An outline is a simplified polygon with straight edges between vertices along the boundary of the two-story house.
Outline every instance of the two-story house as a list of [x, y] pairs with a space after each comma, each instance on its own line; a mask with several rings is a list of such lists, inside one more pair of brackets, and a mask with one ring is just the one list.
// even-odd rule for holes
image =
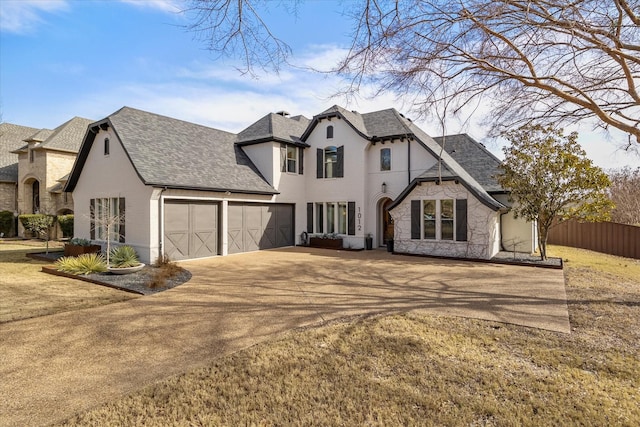
[[[18, 157], [17, 178], [17, 212], [22, 213], [45, 213], [53, 215], [59, 215], [73, 213], [73, 202], [72, 195], [63, 190], [88, 126], [93, 120], [75, 117], [52, 130], [46, 129], [37, 130], [23, 140], [22, 146], [11, 152]], [[24, 233], [20, 225], [19, 235]]]
[[24, 140], [38, 131], [38, 129], [9, 123], [0, 123], [0, 211], [18, 212], [17, 198], [18, 184], [18, 155], [13, 152], [24, 145]]
[[123, 219], [111, 232], [112, 238], [135, 247], [144, 262], [153, 261], [162, 253], [175, 260], [237, 253], [300, 244], [311, 234], [337, 234], [343, 238], [344, 247], [363, 248], [369, 235], [377, 247], [392, 238], [397, 252], [475, 258], [490, 258], [506, 245], [502, 238], [517, 233], [519, 250], [531, 253], [534, 240], [532, 225], [510, 217], [506, 194], [492, 178], [500, 162], [478, 143], [464, 134], [449, 138], [454, 142], [443, 146], [394, 109], [362, 114], [335, 106], [309, 119], [283, 112], [268, 114], [237, 134], [227, 132], [126, 107], [89, 126], [65, 190], [73, 193], [76, 214], [75, 235], [98, 241], [106, 240], [105, 225], [110, 217], [118, 216]]

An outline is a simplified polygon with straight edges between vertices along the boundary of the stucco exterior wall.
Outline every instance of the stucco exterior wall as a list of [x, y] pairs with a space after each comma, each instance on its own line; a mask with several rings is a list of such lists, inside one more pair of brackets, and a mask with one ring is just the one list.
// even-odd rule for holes
[[[369, 216], [376, 213], [369, 210], [367, 201], [368, 187], [366, 180], [367, 174], [367, 164], [365, 160], [365, 151], [369, 142], [357, 134], [345, 121], [334, 118], [330, 121], [325, 119], [318, 123], [306, 142], [310, 145], [305, 154], [305, 185], [306, 201], [302, 209], [306, 209], [306, 202], [318, 203], [337, 202], [356, 202], [356, 232], [355, 236], [342, 235], [344, 247], [363, 248], [366, 233], [371, 232], [367, 230], [367, 223]], [[317, 148], [323, 149], [329, 146], [344, 147], [344, 178], [317, 178]], [[306, 230], [306, 210], [302, 216], [305, 219], [296, 231], [297, 235]], [[327, 138], [327, 126], [334, 126], [333, 138]], [[326, 205], [324, 215], [324, 232], [327, 233], [326, 220]], [[316, 214], [314, 211], [314, 224]]]
[[[126, 206], [125, 213], [125, 220], [126, 230], [125, 243], [135, 248], [143, 262], [154, 260], [151, 255], [151, 242], [152, 236], [157, 236], [158, 230], [157, 222], [150, 221], [151, 199], [153, 189], [144, 185], [138, 176], [125, 153], [119, 140], [112, 130], [102, 130], [97, 134], [73, 194], [75, 215], [74, 220], [74, 237], [90, 239], [90, 198], [105, 198], [124, 197]], [[105, 156], [103, 152], [103, 141], [108, 137], [110, 141], [110, 154]]]
[[[391, 213], [395, 227], [394, 248], [396, 252], [439, 256], [490, 259], [499, 251], [500, 232], [499, 225], [499, 213], [489, 208], [476, 199], [463, 185], [450, 182], [445, 182], [440, 185], [433, 183], [424, 183], [416, 187]], [[418, 240], [411, 239], [411, 200], [422, 200], [424, 199], [467, 199], [467, 242], [435, 240]]]
[[[520, 217], [516, 219], [514, 214], [510, 211], [502, 216], [501, 220], [502, 224], [502, 247], [507, 251], [511, 251], [527, 253], [533, 253], [537, 248], [537, 241], [536, 236], [535, 223], [527, 221]], [[513, 204], [508, 200], [508, 195], [495, 195], [494, 198], [502, 203], [506, 206]]]

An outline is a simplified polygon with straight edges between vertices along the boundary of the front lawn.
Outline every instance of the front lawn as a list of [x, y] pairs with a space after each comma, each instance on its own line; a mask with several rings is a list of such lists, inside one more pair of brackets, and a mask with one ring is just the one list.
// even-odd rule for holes
[[26, 257], [27, 252], [44, 251], [44, 242], [0, 242], [0, 323], [91, 307], [122, 301], [135, 297], [135, 295], [71, 279], [54, 276], [41, 272], [41, 267], [48, 263], [31, 259]]
[[294, 331], [273, 342], [260, 344], [216, 361], [208, 366], [167, 380], [68, 420], [67, 425], [143, 425], [148, 426], [187, 425], [494, 425], [501, 426], [524, 425], [640, 425], [640, 415], [640, 261], [621, 258], [568, 248], [550, 247], [550, 255], [564, 258], [568, 301], [572, 331], [569, 335], [485, 321], [411, 313], [371, 318], [346, 319], [320, 327]]

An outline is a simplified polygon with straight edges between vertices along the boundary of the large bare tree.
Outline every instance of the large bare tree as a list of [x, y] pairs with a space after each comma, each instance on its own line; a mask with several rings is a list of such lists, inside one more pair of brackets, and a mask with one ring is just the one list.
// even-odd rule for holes
[[[358, 3], [344, 2], [345, 12], [354, 19], [353, 41], [348, 53], [335, 71], [349, 78], [351, 90], [357, 91], [365, 81], [377, 83], [381, 89], [415, 96], [418, 110], [427, 114], [444, 93], [460, 106], [482, 98], [493, 106], [490, 116], [496, 134], [507, 126], [518, 126], [531, 123], [571, 123], [590, 118], [604, 128], [616, 128], [629, 135], [629, 146], [640, 141], [640, 97], [637, 86], [640, 82], [640, 9], [638, 0], [364, 0]], [[258, 0], [191, 0], [189, 11], [193, 21], [191, 28], [206, 40], [210, 49], [224, 55], [238, 55], [244, 62], [244, 71], [251, 72], [256, 66], [276, 69], [290, 58], [290, 48], [262, 19], [260, 14], [266, 7], [287, 7], [287, 2], [274, 3]], [[439, 90], [439, 85], [454, 83], [458, 89], [454, 92]]]

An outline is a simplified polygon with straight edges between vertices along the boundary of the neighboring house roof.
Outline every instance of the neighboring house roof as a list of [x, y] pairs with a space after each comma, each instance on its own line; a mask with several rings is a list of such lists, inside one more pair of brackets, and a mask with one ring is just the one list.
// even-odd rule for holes
[[239, 133], [237, 140], [238, 144], [242, 146], [274, 141], [294, 144], [300, 146], [309, 146], [300, 140], [300, 137], [304, 132], [311, 120], [303, 116], [287, 117], [283, 114], [277, 113], [270, 113], [260, 119]]
[[[53, 150], [73, 153], [77, 153], [79, 149], [88, 127], [94, 120], [79, 117], [75, 117], [60, 125], [53, 130], [45, 129], [38, 130], [37, 132], [24, 140], [26, 142], [35, 142], [40, 144], [35, 145], [33, 149], [40, 150]], [[27, 144], [14, 151], [16, 153], [27, 153], [29, 145]]]
[[84, 140], [65, 191], [73, 191], [99, 128], [112, 127], [119, 139], [136, 172], [144, 184], [159, 187], [228, 191], [256, 194], [276, 194], [277, 192], [264, 178], [240, 146], [235, 144], [237, 136], [231, 133], [127, 107], [124, 107], [106, 118], [92, 125]]
[[9, 123], [0, 123], [0, 182], [9, 182], [16, 183], [18, 180], [18, 156], [14, 151], [18, 149], [24, 144], [24, 140], [35, 133], [38, 129]]
[[[444, 148], [447, 153], [483, 186], [486, 191], [490, 193], [499, 192], [504, 192], [503, 187], [498, 182], [495, 176], [499, 174], [501, 161], [484, 147], [484, 145], [478, 142], [466, 134], [458, 134], [444, 136]], [[438, 144], [442, 145], [443, 137], [435, 137], [434, 139]]]

